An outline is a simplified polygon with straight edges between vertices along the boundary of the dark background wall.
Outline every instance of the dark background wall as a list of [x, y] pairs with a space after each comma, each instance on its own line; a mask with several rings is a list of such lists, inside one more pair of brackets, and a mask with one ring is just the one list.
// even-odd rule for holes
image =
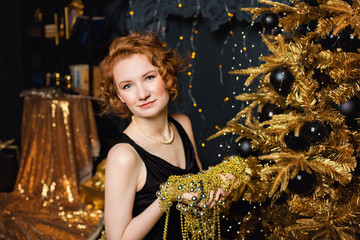
[[[260, 54], [266, 51], [265, 47], [262, 43], [259, 34], [261, 27], [256, 23], [251, 29], [248, 21], [238, 21], [234, 19], [224, 24], [217, 30], [211, 30], [207, 22], [201, 16], [197, 19], [173, 15], [169, 15], [166, 20], [166, 29], [164, 39], [170, 46], [175, 48], [183, 54], [195, 52], [197, 56], [192, 60], [191, 77], [186, 73], [179, 76], [182, 93], [176, 106], [172, 106], [171, 110], [185, 113], [190, 117], [193, 123], [194, 132], [200, 157], [205, 167], [221, 161], [224, 157], [235, 153], [234, 144], [235, 136], [227, 136], [208, 141], [208, 137], [216, 132], [218, 127], [223, 127], [246, 103], [234, 100], [234, 96], [245, 91], [247, 92], [256, 87], [256, 83], [245, 89], [243, 84], [247, 76], [238, 77], [227, 73], [233, 68], [244, 68], [260, 64], [258, 58]], [[22, 99], [20, 95], [21, 90], [42, 85], [30, 74], [32, 66], [41, 65], [41, 52], [52, 52], [46, 58], [47, 63], [52, 63], [57, 68], [67, 68], [64, 58], [70, 58], [75, 61], [80, 61], [90, 62], [96, 65], [101, 59], [112, 39], [118, 36], [126, 34], [130, 31], [125, 24], [125, 16], [128, 12], [128, 1], [123, 1], [121, 9], [114, 13], [114, 6], [118, 5], [120, 1], [105, 1], [95, 5], [96, 1], [83, 1], [91, 4], [86, 5], [85, 14], [105, 16], [112, 19], [103, 35], [99, 45], [100, 50], [85, 48], [65, 52], [54, 49], [53, 43], [42, 43], [38, 40], [29, 39], [26, 35], [26, 29], [37, 4], [43, 4], [47, 1], [31, 1], [9, 0], [2, 3], [0, 46], [0, 107], [1, 111], [0, 124], [0, 140], [16, 139], [16, 144], [20, 147], [21, 135], [21, 127]], [[122, 122], [114, 116], [106, 119], [99, 119], [99, 133], [103, 142], [102, 157], [105, 157], [108, 149], [107, 141], [123, 128]], [[199, 32], [194, 35], [192, 31], [194, 27]], [[53, 4], [47, 6], [57, 7]], [[179, 40], [181, 35], [184, 40]]]
[[23, 50], [21, 14], [21, 7], [20, 0], [9, 1], [8, 0], [1, 3], [0, 26], [0, 107], [1, 111], [0, 118], [0, 139], [4, 141], [10, 139], [15, 138], [19, 144], [21, 128], [22, 99], [18, 96], [23, 87], [24, 78], [23, 73]]

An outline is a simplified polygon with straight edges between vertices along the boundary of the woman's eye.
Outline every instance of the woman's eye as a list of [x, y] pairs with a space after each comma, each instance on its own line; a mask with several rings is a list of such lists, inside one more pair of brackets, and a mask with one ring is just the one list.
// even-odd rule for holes
[[146, 80], [150, 80], [154, 78], [154, 76], [152, 75], [149, 76], [148, 77], [147, 75]]
[[121, 88], [126, 89], [128, 89], [131, 85], [130, 84], [126, 84]]

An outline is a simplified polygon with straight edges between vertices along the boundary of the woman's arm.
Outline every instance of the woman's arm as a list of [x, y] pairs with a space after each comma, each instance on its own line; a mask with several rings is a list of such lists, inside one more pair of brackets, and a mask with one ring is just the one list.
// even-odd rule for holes
[[159, 219], [163, 213], [160, 209], [158, 199], [153, 202], [148, 208], [136, 217], [132, 219], [132, 213], [136, 190], [139, 183], [139, 178], [144, 167], [136, 152], [130, 147], [124, 144], [117, 144], [109, 152], [107, 158], [107, 162], [105, 178], [105, 227], [107, 239], [110, 240], [116, 239], [117, 240], [124, 239], [128, 240], [133, 239], [143, 239]]

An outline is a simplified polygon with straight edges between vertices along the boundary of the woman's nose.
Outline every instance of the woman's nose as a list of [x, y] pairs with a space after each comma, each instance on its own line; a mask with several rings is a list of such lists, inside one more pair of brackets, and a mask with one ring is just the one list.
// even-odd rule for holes
[[150, 91], [145, 87], [147, 86], [141, 85], [139, 86], [138, 87], [138, 95], [139, 99], [144, 100], [146, 100], [150, 95]]

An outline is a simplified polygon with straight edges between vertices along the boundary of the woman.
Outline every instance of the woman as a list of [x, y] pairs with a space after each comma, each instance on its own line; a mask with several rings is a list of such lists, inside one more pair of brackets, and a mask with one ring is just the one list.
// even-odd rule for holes
[[[178, 91], [177, 73], [185, 66], [186, 62], [173, 49], [169, 49], [154, 33], [135, 33], [128, 36], [115, 39], [109, 48], [109, 54], [102, 62], [100, 66], [103, 80], [102, 93], [100, 97], [102, 109], [107, 113], [113, 111], [120, 116], [132, 120], [119, 138], [118, 143], [111, 148], [108, 154], [105, 178], [105, 227], [107, 239], [163, 239], [164, 215], [159, 206], [159, 199], [155, 196], [160, 184], [166, 181], [170, 175], [180, 175], [200, 172], [202, 168], [197, 153], [191, 123], [188, 117], [182, 114], [168, 114], [168, 103], [176, 98]], [[174, 207], [171, 211], [167, 235], [170, 239], [181, 239], [181, 233], [179, 213]], [[211, 206], [213, 199], [217, 201], [224, 193], [221, 189], [207, 202]], [[183, 194], [183, 202], [189, 202], [191, 194]]]

